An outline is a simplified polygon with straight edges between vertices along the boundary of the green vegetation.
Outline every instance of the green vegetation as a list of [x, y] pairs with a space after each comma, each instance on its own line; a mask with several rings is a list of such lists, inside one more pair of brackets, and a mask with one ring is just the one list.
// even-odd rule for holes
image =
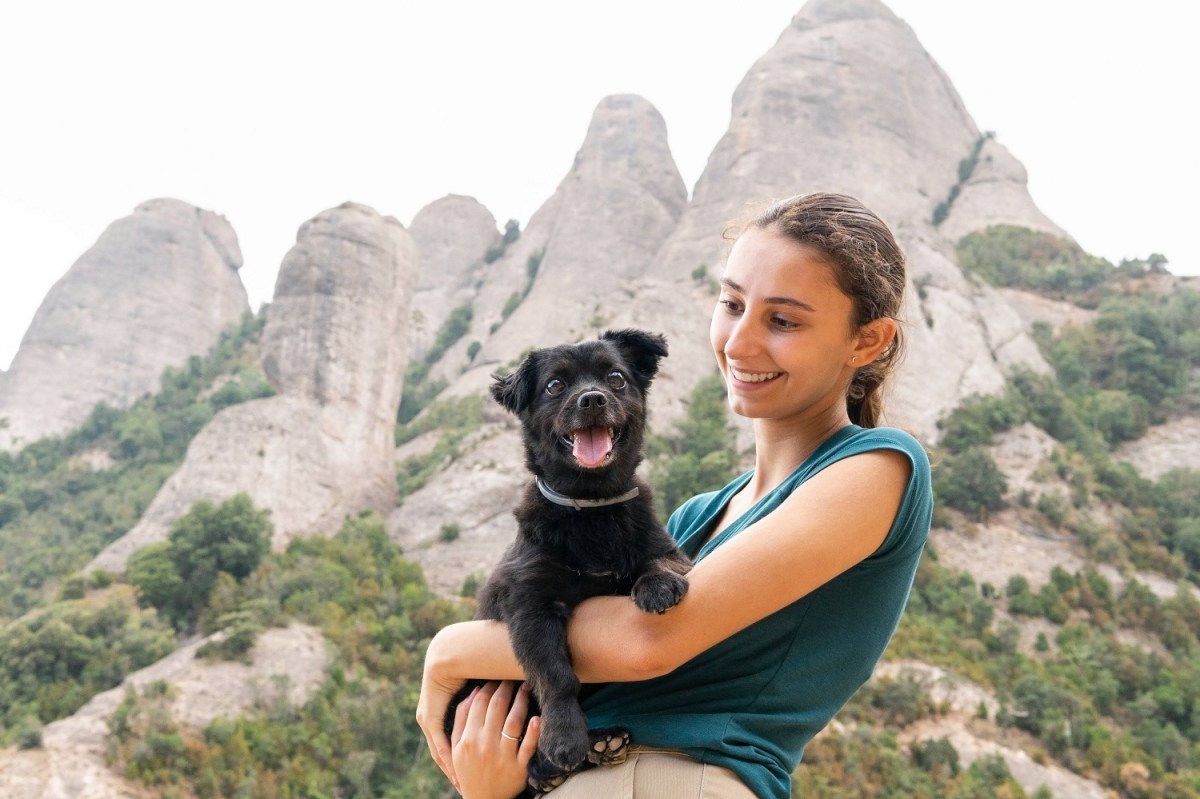
[[676, 422], [671, 433], [664, 436], [650, 436], [647, 441], [647, 452], [650, 457], [656, 505], [664, 516], [696, 494], [717, 489], [729, 482], [736, 474], [736, 436], [728, 418], [724, 382], [718, 373], [701, 380], [693, 391], [685, 418]]
[[452, 346], [468, 332], [473, 315], [473, 308], [467, 304], [455, 308], [439, 328], [432, 347], [421, 360], [410, 360], [405, 371], [403, 393], [397, 417], [399, 423], [406, 423], [412, 419], [435, 397], [447, 386], [446, 380], [427, 381], [429, 370], [445, 353]]
[[947, 198], [936, 206], [932, 218], [932, 223], [936, 226], [940, 225], [948, 217], [953, 204], [972, 175], [977, 165], [979, 156], [986, 141], [995, 137], [995, 132], [989, 131], [979, 137], [974, 144], [970, 153], [959, 162], [956, 182], [949, 191]]
[[241, 493], [217, 506], [206, 500], [199, 501], [171, 527], [168, 542], [147, 546], [132, 555], [128, 564], [128, 581], [138, 588], [142, 603], [155, 607], [179, 629], [186, 630], [193, 626], [200, 610], [206, 606], [221, 574], [229, 575], [234, 581], [244, 579], [256, 568], [268, 549], [272, 531], [267, 512], [255, 508], [246, 494]]
[[[285, 682], [268, 690], [254, 713], [235, 719], [217, 719], [200, 733], [181, 727], [169, 714], [166, 686], [149, 686], [143, 694], [129, 693], [110, 723], [110, 759], [127, 777], [199, 797], [316, 797], [355, 796], [397, 799], [450, 796], [449, 785], [424, 750], [426, 744], [414, 721], [424, 648], [434, 633], [444, 625], [470, 616], [466, 605], [433, 597], [416, 566], [402, 559], [377, 516], [368, 514], [348, 521], [335, 536], [293, 540], [284, 553], [272, 554], [220, 604], [234, 612], [297, 620], [320, 627], [334, 652], [332, 673], [317, 693], [301, 706], [288, 701]], [[216, 593], [203, 614], [215, 614]]]
[[178, 467], [193, 436], [223, 407], [273, 393], [257, 366], [256, 347], [266, 316], [246, 314], [238, 325], [224, 332], [206, 358], [192, 357], [182, 368], [165, 370], [159, 394], [141, 399], [124, 412], [99, 404], [82, 426], [66, 436], [33, 442], [18, 453], [0, 453], [0, 625], [55, 598], [57, 583], [80, 569], [105, 546], [133, 527], [167, 477]]
[[[988, 754], [977, 759], [966, 769], [961, 768], [957, 752], [947, 739], [915, 741], [904, 752], [892, 731], [858, 728], [825, 734], [809, 745], [803, 764], [795, 775], [793, 795], [818, 799], [859, 799], [866, 797], [889, 799], [1026, 799], [1030, 797], [1013, 777], [1003, 758]], [[1048, 799], [1049, 793], [1034, 793], [1033, 799]]]
[[1086, 304], [1095, 303], [1095, 289], [1114, 277], [1114, 269], [1108, 261], [1088, 254], [1074, 242], [1051, 234], [1016, 226], [998, 225], [965, 236], [957, 246], [959, 264], [966, 272], [978, 275], [992, 285], [1037, 291], [1058, 298], [1078, 298]]
[[506, 222], [504, 234], [498, 243], [488, 248], [483, 257], [485, 263], [490, 264], [502, 257], [506, 253], [509, 246], [520, 238], [520, 232], [519, 223], [515, 220], [511, 219]]
[[174, 650], [175, 642], [172, 630], [152, 612], [139, 609], [128, 586], [116, 586], [96, 591], [83, 598], [60, 602], [8, 625], [0, 631], [0, 747], [10, 743], [37, 745], [41, 725], [75, 712], [96, 693], [116, 686], [127, 673], [152, 663]]
[[482, 422], [482, 410], [483, 398], [478, 395], [472, 395], [452, 399], [438, 400], [430, 405], [425, 414], [407, 423], [397, 426], [395, 438], [397, 447], [427, 432], [438, 431], [438, 439], [435, 445], [426, 452], [408, 457], [397, 464], [397, 489], [400, 500], [421, 488], [431, 476], [458, 456], [458, 444], [469, 434], [479, 428]]
[[520, 305], [528, 295], [532, 288], [545, 252], [544, 248], [528, 256], [526, 267], [527, 277], [523, 289], [510, 295], [503, 308], [501, 314], [502, 319], [507, 319]]
[[987, 520], [989, 513], [1000, 510], [1007, 506], [1005, 498], [1007, 481], [984, 447], [973, 446], [959, 453], [947, 455], [939, 465], [935, 478], [935, 492], [941, 502], [974, 517], [982, 522]]

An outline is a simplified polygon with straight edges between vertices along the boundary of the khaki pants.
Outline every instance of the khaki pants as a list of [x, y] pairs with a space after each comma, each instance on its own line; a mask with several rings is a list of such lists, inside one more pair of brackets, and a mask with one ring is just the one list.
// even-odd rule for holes
[[622, 764], [597, 767], [575, 774], [547, 795], [548, 799], [755, 799], [754, 795], [733, 772], [723, 767], [700, 763], [678, 752], [645, 748], [634, 745]]

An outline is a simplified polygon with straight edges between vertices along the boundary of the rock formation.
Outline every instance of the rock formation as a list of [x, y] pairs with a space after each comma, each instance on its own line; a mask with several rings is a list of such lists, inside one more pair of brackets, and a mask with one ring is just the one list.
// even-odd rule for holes
[[987, 138], [984, 142], [975, 166], [952, 205], [946, 220], [939, 226], [939, 232], [954, 242], [968, 233], [998, 224], [1019, 225], [1069, 239], [1069, 235], [1039, 210], [1028, 193], [1026, 169], [1007, 149], [993, 138]]
[[257, 506], [271, 510], [277, 549], [295, 535], [336, 531], [346, 515], [372, 508], [386, 514], [394, 503], [394, 427], [405, 361], [405, 330], [415, 269], [412, 240], [402, 225], [363, 206], [348, 203], [318, 215], [300, 228], [296, 243], [282, 262], [262, 342], [262, 366], [278, 395], [224, 409], [192, 441], [184, 464], [164, 485], [134, 529], [103, 551], [90, 565], [119, 571], [130, 554], [142, 546], [165, 538], [171, 524], [201, 498], [220, 500], [245, 490]]
[[129, 216], [115, 221], [52, 288], [34, 316], [8, 372], [0, 379], [0, 421], [0, 450], [19, 448], [44, 436], [61, 434], [82, 424], [98, 402], [124, 408], [145, 393], [157, 391], [163, 368], [184, 363], [190, 355], [202, 355], [215, 343], [222, 328], [238, 320], [249, 307], [237, 270], [243, 265], [237, 238], [231, 226], [220, 216], [177, 200], [159, 199], [143, 203]]
[[[554, 194], [533, 219], [523, 237], [539, 245], [529, 256], [514, 259], [517, 279], [505, 284], [491, 283], [504, 298], [500, 307], [487, 307], [479, 323], [500, 326], [483, 347], [483, 358], [508, 361], [528, 347], [585, 338], [630, 319], [624, 310], [646, 280], [654, 276], [653, 254], [675, 226], [687, 202], [686, 189], [669, 150], [665, 123], [658, 111], [642, 97], [623, 95], [604, 98], [595, 109], [583, 143], [571, 169]], [[642, 325], [655, 328], [660, 319], [645, 319]]]
[[408, 229], [416, 246], [419, 271], [408, 331], [410, 359], [422, 359], [429, 353], [439, 330], [454, 309], [471, 304], [486, 267], [484, 255], [501, 240], [493, 214], [473, 198], [456, 195], [448, 195], [422, 208], [414, 217]]
[[[662, 329], [662, 316], [637, 320], [628, 312], [632, 300], [655, 272], [652, 258], [659, 244], [669, 235], [686, 203], [686, 192], [667, 145], [665, 125], [660, 114], [644, 99], [630, 95], [605, 98], [598, 106], [572, 168], [505, 255], [482, 270], [482, 284], [475, 299], [471, 330], [443, 359], [441, 375], [456, 379], [450, 393], [484, 395], [490, 374], [513, 361], [527, 348], [589, 337], [606, 328], [637, 323], [656, 330]], [[428, 566], [431, 583], [440, 590], [457, 590], [466, 573], [489, 570], [516, 528], [510, 512], [514, 495], [525, 478], [521, 447], [510, 418], [488, 398], [484, 401], [488, 423], [476, 436], [457, 447], [463, 454], [428, 487], [407, 498], [389, 521], [389, 529], [409, 555]], [[439, 529], [452, 521], [465, 531], [451, 546], [438, 545]], [[463, 352], [471, 341], [481, 341], [483, 350], [471, 361]]]

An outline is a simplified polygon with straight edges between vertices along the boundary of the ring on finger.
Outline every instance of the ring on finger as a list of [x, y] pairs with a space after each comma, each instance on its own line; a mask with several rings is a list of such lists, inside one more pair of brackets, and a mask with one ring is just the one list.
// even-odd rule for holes
[[513, 741], [520, 741], [520, 737], [510, 735], [501, 730], [500, 734], [502, 738]]

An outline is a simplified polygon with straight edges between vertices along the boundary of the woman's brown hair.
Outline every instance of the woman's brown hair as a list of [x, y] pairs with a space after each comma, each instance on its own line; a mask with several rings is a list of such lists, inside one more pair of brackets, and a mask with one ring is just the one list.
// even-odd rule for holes
[[776, 202], [753, 218], [737, 232], [755, 228], [778, 233], [800, 244], [817, 249], [825, 255], [839, 289], [852, 300], [854, 311], [853, 325], [857, 329], [876, 319], [889, 318], [898, 321], [895, 338], [873, 362], [857, 369], [847, 390], [847, 406], [851, 422], [866, 427], [877, 426], [882, 410], [882, 387], [902, 356], [904, 344], [899, 323], [899, 315], [905, 284], [905, 257], [888, 226], [874, 213], [852, 196], [833, 193], [814, 193], [796, 196]]

